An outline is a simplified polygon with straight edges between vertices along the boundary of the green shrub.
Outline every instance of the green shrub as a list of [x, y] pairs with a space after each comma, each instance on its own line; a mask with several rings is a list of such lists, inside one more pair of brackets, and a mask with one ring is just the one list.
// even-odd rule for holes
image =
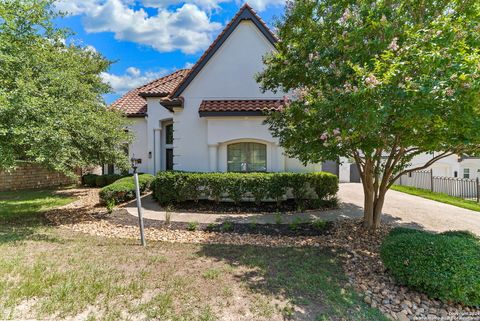
[[[135, 185], [133, 176], [129, 176], [120, 179], [111, 184], [104, 187], [99, 192], [101, 200], [106, 204], [112, 204], [112, 200], [116, 204], [130, 200], [135, 198]], [[140, 192], [142, 193], [149, 189], [150, 189], [151, 184], [154, 180], [154, 176], [149, 174], [140, 174], [139, 177], [139, 184]]]
[[125, 176], [126, 175], [114, 174], [99, 175], [95, 174], [87, 174], [82, 176], [82, 180], [83, 184], [84, 185], [88, 187], [103, 187], [107, 185], [109, 185], [121, 178]]
[[320, 219], [316, 219], [311, 222], [310, 221], [310, 225], [314, 230], [321, 231], [325, 229], [327, 225], [327, 221]]
[[456, 236], [460, 237], [469, 238], [476, 240], [480, 239], [479, 238], [478, 236], [469, 231], [455, 230], [451, 230], [453, 231], [448, 231], [441, 233], [441, 235], [452, 236]]
[[[231, 199], [237, 204], [251, 196], [258, 205], [263, 201], [275, 200], [279, 205], [286, 198], [287, 192], [291, 192], [298, 205], [302, 204], [305, 199], [313, 199], [321, 194], [319, 205], [335, 198], [338, 187], [338, 180], [335, 175], [326, 173], [194, 173], [169, 171], [158, 173], [152, 186], [154, 198], [158, 200], [162, 205], [177, 203], [187, 200], [198, 201], [203, 195], [218, 203], [225, 198]], [[321, 186], [323, 181], [326, 186]]]
[[189, 222], [187, 226], [187, 230], [189, 231], [193, 231], [197, 230], [199, 224], [197, 223], [199, 222]]
[[87, 186], [88, 187], [96, 187], [96, 179], [98, 175], [96, 174], [85, 174], [87, 175], [83, 175], [82, 178], [83, 185]]
[[232, 222], [228, 221], [227, 221], [221, 224], [221, 231], [224, 232], [230, 232], [234, 231], [234, 226]]
[[276, 201], [278, 206], [279, 206], [283, 199], [286, 193], [289, 186], [287, 173], [276, 173], [278, 174], [273, 174], [268, 181], [267, 189], [268, 197]]
[[329, 173], [321, 172], [316, 172], [314, 173], [309, 173], [309, 184], [311, 188], [316, 192], [317, 198], [323, 200], [327, 199], [331, 199], [335, 197], [338, 191], [339, 186], [338, 177]]
[[253, 198], [256, 205], [260, 205], [262, 201], [268, 198], [268, 190], [270, 175], [265, 175], [261, 173], [253, 173], [245, 177], [244, 182], [244, 186], [247, 193], [250, 193]]
[[381, 247], [381, 259], [394, 277], [398, 282], [412, 288], [425, 293], [432, 297], [446, 301], [451, 301], [473, 306], [480, 306], [480, 240], [471, 234], [460, 231], [452, 231], [440, 234], [435, 234], [419, 231], [404, 229], [394, 229], [385, 240]]
[[103, 187], [107, 185], [107, 180], [106, 175], [98, 175], [96, 178], [95, 183], [96, 187]]
[[119, 179], [122, 179], [120, 178], [125, 177], [125, 175], [115, 174], [106, 174], [108, 175], [104, 175], [106, 181], [106, 185], [109, 185], [113, 183]]

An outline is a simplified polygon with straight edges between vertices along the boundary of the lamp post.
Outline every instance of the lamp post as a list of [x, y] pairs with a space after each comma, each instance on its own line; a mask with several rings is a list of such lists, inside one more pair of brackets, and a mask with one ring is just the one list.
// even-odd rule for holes
[[138, 212], [139, 225], [140, 231], [141, 246], [146, 246], [146, 244], [144, 232], [144, 228], [143, 215], [141, 203], [141, 197], [139, 185], [138, 175], [137, 170], [138, 164], [141, 160], [133, 158], [132, 156], [131, 161], [133, 172], [136, 191], [136, 200]]

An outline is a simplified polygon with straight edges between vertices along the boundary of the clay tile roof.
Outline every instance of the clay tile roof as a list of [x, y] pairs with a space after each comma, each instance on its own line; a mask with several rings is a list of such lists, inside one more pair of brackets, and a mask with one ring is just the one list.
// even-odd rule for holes
[[137, 117], [145, 116], [147, 112], [147, 103], [145, 97], [152, 96], [165, 97], [169, 96], [176, 87], [183, 79], [187, 75], [189, 71], [188, 69], [182, 69], [166, 76], [155, 80], [143, 86], [133, 89], [111, 104], [111, 107], [120, 110], [130, 117]]
[[199, 113], [205, 115], [212, 113], [221, 112], [221, 113], [230, 112], [251, 112], [261, 114], [265, 112], [274, 111], [281, 111], [283, 104], [283, 100], [204, 100], [200, 105], [199, 109]]
[[274, 46], [279, 39], [268, 27], [258, 14], [246, 2], [214, 41], [206, 50], [200, 58], [190, 70], [189, 72], [173, 91], [171, 95], [174, 98], [178, 98], [183, 91], [208, 61], [233, 31], [242, 20], [251, 20]]

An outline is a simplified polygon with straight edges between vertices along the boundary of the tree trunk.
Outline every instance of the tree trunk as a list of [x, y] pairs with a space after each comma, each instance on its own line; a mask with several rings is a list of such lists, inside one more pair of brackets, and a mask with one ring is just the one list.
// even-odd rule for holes
[[370, 228], [373, 224], [374, 216], [374, 196], [373, 189], [367, 188], [364, 185], [364, 225], [366, 228]]
[[366, 179], [366, 181], [363, 185], [364, 193], [364, 227], [367, 228], [373, 232], [380, 227], [382, 211], [385, 199], [386, 189], [379, 189], [375, 196], [375, 189], [373, 185], [373, 181]]

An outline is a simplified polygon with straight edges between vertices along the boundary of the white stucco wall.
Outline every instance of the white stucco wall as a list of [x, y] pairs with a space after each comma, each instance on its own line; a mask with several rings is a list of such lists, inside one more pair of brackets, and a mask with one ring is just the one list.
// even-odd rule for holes
[[133, 133], [135, 138], [133, 142], [129, 146], [129, 158], [133, 157], [142, 159], [142, 163], [138, 167], [138, 171], [147, 173], [149, 172], [148, 163], [148, 151], [145, 147], [144, 141], [145, 142], [148, 140], [147, 133], [147, 122], [145, 118], [133, 118], [129, 120], [133, 123], [129, 127], [129, 131]]
[[[282, 97], [282, 94], [261, 93], [258, 83], [254, 80], [254, 75], [263, 69], [262, 56], [274, 48], [252, 22], [244, 21], [237, 27], [189, 85], [182, 94], [185, 102], [183, 111], [174, 113], [174, 168], [180, 170], [211, 171], [211, 147], [217, 148], [215, 155], [218, 170], [226, 170], [226, 151], [224, 143], [228, 141], [247, 138], [264, 140], [270, 144], [274, 142], [267, 128], [261, 124], [262, 119], [258, 117], [231, 117], [227, 119], [205, 118], [199, 116], [198, 110], [202, 100], [215, 99], [265, 99]], [[270, 161], [274, 160], [270, 154]], [[270, 147], [270, 152], [274, 147]]]

